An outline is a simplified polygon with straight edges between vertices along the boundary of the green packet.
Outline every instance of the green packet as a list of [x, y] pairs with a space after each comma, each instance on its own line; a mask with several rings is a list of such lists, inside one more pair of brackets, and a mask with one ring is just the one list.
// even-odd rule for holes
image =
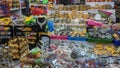
[[34, 61], [36, 65], [37, 64], [38, 64], [42, 62], [42, 60], [43, 59], [39, 58]]
[[43, 0], [42, 4], [47, 4], [48, 2], [48, 0]]
[[40, 48], [36, 47], [34, 48], [29, 52], [32, 54], [36, 54], [40, 52], [41, 52]]

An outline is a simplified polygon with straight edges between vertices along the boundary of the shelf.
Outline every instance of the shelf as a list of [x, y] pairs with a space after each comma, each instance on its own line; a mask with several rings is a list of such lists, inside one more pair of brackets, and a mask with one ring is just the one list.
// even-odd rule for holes
[[[20, 9], [21, 8], [14, 8], [10, 9], [11, 11], [20, 10]], [[24, 9], [27, 7], [22, 7], [21, 9]]]
[[[71, 11], [61, 11], [59, 12], [64, 12], [68, 13], [69, 12], [73, 12]], [[76, 11], [79, 12], [89, 12], [87, 11]]]
[[[92, 12], [96, 12], [100, 9], [89, 9], [85, 11], [76, 11], [79, 12], [85, 12], [83, 13]], [[115, 12], [115, 9], [102, 9], [100, 10], [105, 10]], [[68, 13], [73, 11], [58, 11], [61, 13]], [[49, 13], [53, 13], [57, 11], [48, 11]]]
[[46, 6], [48, 5], [40, 4], [30, 4], [31, 7], [31, 5], [38, 6]]
[[[94, 13], [98, 13], [98, 10], [100, 9], [89, 9], [88, 12]], [[111, 12], [115, 15], [115, 9], [103, 9], [103, 10]]]
[[[61, 13], [71, 13], [73, 11], [58, 11]], [[48, 15], [52, 13], [55, 13], [57, 11], [48, 11]], [[78, 11], [76, 12], [81, 12], [88, 13], [88, 11]]]
[[113, 2], [86, 2], [86, 6], [87, 5], [95, 6], [95, 4], [102, 4], [100, 5], [106, 4], [110, 4], [114, 9], [114, 4], [116, 3]]
[[58, 23], [54, 23], [54, 25], [61, 25], [72, 26], [87, 26], [84, 24], [73, 24], [75, 23], [71, 24], [66, 24]]

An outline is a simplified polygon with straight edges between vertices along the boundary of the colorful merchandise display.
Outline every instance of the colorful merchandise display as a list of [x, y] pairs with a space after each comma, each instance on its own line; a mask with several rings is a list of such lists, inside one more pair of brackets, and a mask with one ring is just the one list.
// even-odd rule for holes
[[[114, 7], [116, 3], [114, 1], [110, 0], [7, 0], [1, 0], [0, 3], [0, 68], [120, 68], [120, 26], [119, 22], [116, 21], [116, 10]], [[23, 6], [26, 4], [26, 7]]]
[[[95, 42], [100, 42], [98, 43], [102, 42], [108, 43], [112, 43], [113, 36], [110, 34], [108, 29], [109, 29], [111, 28], [101, 27], [97, 27], [89, 28], [88, 26], [88, 41]], [[103, 40], [104, 40], [105, 41], [103, 41]]]

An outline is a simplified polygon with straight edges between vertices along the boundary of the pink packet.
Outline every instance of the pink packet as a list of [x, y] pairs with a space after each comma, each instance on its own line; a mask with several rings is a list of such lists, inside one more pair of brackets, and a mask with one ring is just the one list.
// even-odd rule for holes
[[67, 36], [61, 36], [53, 35], [49, 37], [52, 39], [61, 40], [67, 40]]
[[91, 20], [88, 20], [87, 23], [88, 25], [97, 26], [103, 26], [103, 24], [104, 23]]

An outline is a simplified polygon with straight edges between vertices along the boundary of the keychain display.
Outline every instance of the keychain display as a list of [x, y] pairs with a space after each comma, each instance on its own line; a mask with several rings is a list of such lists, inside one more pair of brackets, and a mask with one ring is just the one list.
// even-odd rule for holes
[[[120, 58], [116, 57], [107, 57], [106, 55], [106, 58], [102, 56], [95, 54], [94, 50], [96, 48], [97, 44], [94, 49], [94, 47], [94, 46], [91, 47], [90, 45], [88, 46], [84, 44], [81, 43], [81, 46], [79, 43], [70, 41], [58, 41], [57, 43], [57, 40], [53, 40], [51, 41], [55, 41], [50, 43], [53, 45], [50, 45], [52, 49], [52, 51], [47, 50], [49, 51], [47, 51], [49, 56], [48, 57], [46, 60], [48, 62], [53, 66], [51, 67], [56, 67], [56, 66], [61, 68], [68, 67], [92, 67], [94, 68], [99, 67], [103, 67], [107, 66], [112, 63], [119, 63], [119, 60], [116, 60]], [[54, 42], [56, 42], [55, 44], [54, 46]], [[105, 47], [107, 47], [106, 45]], [[55, 46], [55, 50], [54, 48]], [[98, 50], [97, 48], [96, 50]], [[99, 51], [101, 51], [100, 49]], [[112, 61], [109, 61], [110, 60]]]
[[[76, 26], [74, 27], [73, 27], [70, 33], [70, 36], [73, 37], [85, 37], [87, 31], [85, 26], [77, 26], [79, 27]], [[76, 30], [75, 31], [75, 29], [76, 29]]]
[[113, 47], [115, 46], [107, 45], [97, 44], [95, 48], [94, 47], [94, 51], [96, 54], [106, 56], [104, 55], [109, 56], [119, 56], [120, 52], [119, 54], [119, 48]]
[[[68, 5], [64, 6], [65, 5], [59, 5], [58, 10], [61, 11], [68, 11], [73, 10], [82, 11], [83, 10], [84, 11], [88, 9], [89, 7], [89, 5], [86, 5], [82, 4], [80, 5], [76, 5], [66, 6]], [[56, 9], [56, 8], [57, 7], [53, 8]]]
[[104, 5], [95, 4], [95, 6], [91, 6], [90, 9], [112, 9], [112, 6], [108, 4]]
[[33, 30], [34, 26], [30, 26], [32, 25], [28, 26], [15, 26], [14, 28], [15, 34], [14, 32], [15, 36], [20, 37], [26, 37], [24, 38], [28, 39], [28, 44], [33, 46], [36, 42], [37, 37], [36, 39], [37, 35], [36, 31]]
[[[23, 38], [14, 38], [14, 39], [9, 41], [8, 44], [10, 45], [7, 45], [11, 48], [9, 49], [12, 49], [10, 53], [12, 53], [12, 59], [19, 59], [25, 55], [27, 55], [25, 54], [29, 52], [29, 48], [27, 44], [28, 40], [27, 42], [27, 39]], [[19, 44], [18, 42], [19, 40]]]
[[[85, 13], [81, 11], [82, 12], [77, 12], [77, 10], [73, 10], [68, 13], [63, 12], [65, 11], [61, 12], [63, 11], [56, 11], [55, 13], [51, 13], [50, 16], [52, 18], [54, 18], [59, 20], [63, 19], [62, 20], [66, 19], [67, 22], [67, 19], [70, 20], [70, 22], [67, 23], [70, 23], [73, 18], [74, 19], [78, 19], [78, 17], [81, 21], [81, 19], [85, 20], [90, 18], [90, 16], [87, 12]], [[66, 12], [67, 12], [67, 11], [66, 10]], [[57, 21], [57, 23], [58, 23], [58, 22]]]
[[[56, 34], [54, 35], [68, 35], [68, 30], [69, 32], [70, 28], [64, 25], [62, 25], [58, 26], [60, 25], [54, 27], [56, 28], [54, 33]], [[66, 30], [67, 30], [67, 31], [66, 32]]]
[[[79, 4], [81, 5], [71, 5], [69, 6], [65, 5], [67, 6], [62, 5], [58, 5], [59, 7], [58, 8], [54, 7], [54, 9], [58, 9], [60, 11], [69, 11], [74, 10], [81, 11], [85, 11], [91, 9], [112, 9], [112, 6], [108, 4], [97, 4], [90, 6], [92, 5]], [[77, 1], [77, 3], [78, 3], [78, 2]]]
[[[107, 27], [102, 26], [104, 27], [95, 27], [97, 26], [94, 27], [90, 28], [92, 27], [89, 28], [88, 26], [88, 41], [90, 42], [96, 42], [100, 43], [98, 42], [103, 43], [112, 43], [113, 36], [112, 36], [110, 32], [109, 34], [109, 27], [107, 30]], [[96, 39], [97, 40], [95, 40], [95, 39]], [[103, 42], [103, 40], [104, 40], [104, 41]], [[93, 41], [93, 40], [94, 40], [94, 41]]]
[[[112, 39], [113, 38], [111, 34], [107, 32], [110, 31], [103, 27], [102, 28], [98, 27], [93, 27], [95, 28], [90, 28], [88, 29], [88, 33], [90, 37], [95, 38], [108, 39]], [[93, 34], [93, 32], [94, 32], [94, 33]]]
[[[61, 25], [57, 24], [55, 25], [54, 35], [56, 35], [56, 36], [62, 36], [62, 37], [58, 37], [58, 39], [64, 39], [65, 40], [65, 37], [63, 37], [63, 36], [66, 36], [68, 38], [68, 40], [84, 40], [85, 41], [86, 40], [86, 32], [88, 31], [86, 30], [86, 26], [82, 24], [82, 25], [69, 25], [69, 24], [61, 24]], [[53, 38], [52, 36], [51, 38]], [[72, 28], [71, 27], [72, 27]], [[57, 39], [57, 38], [56, 39]]]
[[[4, 0], [0, 1], [0, 18], [0, 26], [0, 68], [109, 68], [116, 67], [120, 68], [120, 24], [114, 24], [113, 21], [115, 22], [115, 10], [113, 9], [113, 5], [111, 5], [112, 1], [110, 0], [87, 0], [85, 4], [85, 0], [76, 0], [73, 5], [73, 0], [61, 0], [59, 6], [57, 3], [53, 3], [53, 0], [26, 0], [27, 6], [25, 9], [29, 9], [30, 7], [30, 13], [28, 12], [30, 15], [25, 16], [21, 15], [19, 16], [18, 12], [14, 14], [9, 17], [1, 17], [4, 16], [10, 16], [9, 12], [13, 12], [13, 13], [19, 10], [20, 12], [24, 10], [21, 6], [19, 0], [9, 0], [9, 5], [5, 0], [3, 1]], [[98, 3], [100, 2], [105, 2], [105, 5], [104, 3], [100, 4]], [[94, 5], [91, 3], [95, 1]], [[90, 5], [86, 3], [91, 2]], [[58, 0], [55, 1], [58, 2]], [[21, 1], [24, 2], [23, 0]]]

